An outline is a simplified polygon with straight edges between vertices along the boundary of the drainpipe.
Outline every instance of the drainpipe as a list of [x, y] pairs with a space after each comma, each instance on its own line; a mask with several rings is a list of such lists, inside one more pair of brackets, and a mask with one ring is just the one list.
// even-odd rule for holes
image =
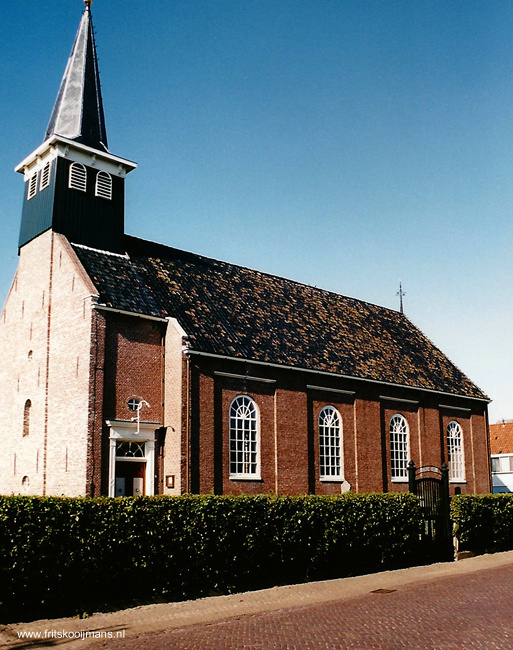
[[186, 354], [186, 420], [185, 425], [186, 433], [185, 437], [186, 441], [186, 470], [185, 485], [187, 494], [191, 492], [190, 475], [190, 456], [191, 434], [191, 397], [190, 358], [188, 354]]

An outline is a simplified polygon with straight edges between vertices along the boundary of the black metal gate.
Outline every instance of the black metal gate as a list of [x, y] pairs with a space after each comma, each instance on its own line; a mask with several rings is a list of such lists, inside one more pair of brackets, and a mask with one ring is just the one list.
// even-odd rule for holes
[[445, 463], [441, 467], [425, 466], [417, 469], [411, 460], [408, 466], [409, 480], [409, 491], [419, 496], [423, 518], [423, 523], [420, 535], [423, 554], [428, 561], [437, 561], [450, 560], [453, 555], [453, 549], [449, 503], [449, 484], [448, 469]]

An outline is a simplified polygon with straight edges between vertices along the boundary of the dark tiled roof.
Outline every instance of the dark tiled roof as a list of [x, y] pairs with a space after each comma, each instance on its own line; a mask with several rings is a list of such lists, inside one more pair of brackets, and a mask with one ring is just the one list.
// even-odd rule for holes
[[491, 454], [513, 453], [513, 422], [508, 421], [498, 423], [489, 425], [490, 447]]
[[189, 336], [190, 348], [199, 351], [340, 374], [480, 398], [487, 397], [403, 315], [395, 311], [274, 276], [127, 236], [125, 257], [75, 246], [76, 253], [99, 291], [100, 303], [119, 309], [161, 317], [174, 316]]

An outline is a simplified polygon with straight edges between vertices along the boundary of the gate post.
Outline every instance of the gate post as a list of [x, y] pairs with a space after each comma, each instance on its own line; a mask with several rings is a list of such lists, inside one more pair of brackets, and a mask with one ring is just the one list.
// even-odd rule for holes
[[444, 461], [441, 468], [442, 479], [441, 482], [441, 505], [443, 525], [444, 532], [447, 539], [449, 542], [451, 539], [451, 531], [450, 508], [449, 483], [449, 470], [447, 465]]
[[415, 482], [416, 468], [415, 463], [411, 459], [408, 464], [408, 474], [409, 492], [414, 493], [412, 494], [417, 494], [416, 481]]

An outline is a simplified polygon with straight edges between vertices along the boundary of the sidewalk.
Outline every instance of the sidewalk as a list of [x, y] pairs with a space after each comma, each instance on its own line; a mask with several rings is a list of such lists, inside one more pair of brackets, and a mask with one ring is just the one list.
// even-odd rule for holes
[[[260, 591], [175, 603], [151, 605], [110, 613], [96, 614], [86, 619], [70, 618], [38, 621], [0, 627], [0, 648], [51, 647], [66, 644], [67, 648], [117, 647], [124, 642], [116, 639], [124, 639], [125, 647], [130, 647], [130, 638], [139, 647], [136, 637], [151, 633], [156, 634], [186, 629], [195, 626], [203, 626], [279, 610], [291, 610], [333, 602], [342, 603], [382, 589], [384, 594], [415, 583], [427, 584], [453, 576], [468, 576], [505, 567], [513, 568], [513, 551], [481, 556], [460, 561], [386, 572], [364, 576], [275, 588]], [[95, 632], [96, 638], [84, 638], [86, 632]], [[40, 635], [40, 642], [33, 637], [31, 641], [28, 635]], [[172, 648], [181, 646], [166, 645]]]

